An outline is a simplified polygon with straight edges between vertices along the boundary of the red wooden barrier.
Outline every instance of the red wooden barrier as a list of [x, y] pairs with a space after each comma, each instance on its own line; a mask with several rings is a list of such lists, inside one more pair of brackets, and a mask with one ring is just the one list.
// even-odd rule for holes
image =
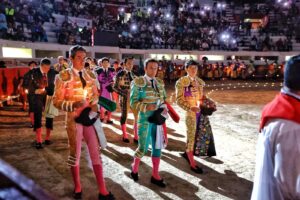
[[25, 73], [29, 71], [29, 68], [27, 67], [20, 67], [16, 68], [8, 68], [0, 69], [0, 96], [9, 96], [17, 94], [17, 89], [19, 82], [19, 78], [24, 76]]

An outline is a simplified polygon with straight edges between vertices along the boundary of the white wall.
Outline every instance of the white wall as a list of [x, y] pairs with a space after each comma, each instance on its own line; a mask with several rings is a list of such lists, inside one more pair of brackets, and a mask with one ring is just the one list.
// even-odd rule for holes
[[[279, 56], [279, 62], [285, 61], [285, 57], [288, 56], [296, 55], [300, 54], [300, 51], [284, 52], [274, 52], [276, 51], [268, 52], [242, 51], [238, 51], [234, 52], [230, 51], [185, 51], [166, 49], [139, 50], [133, 49], [122, 49], [117, 47], [99, 46], [95, 46], [93, 47], [86, 47], [87, 51], [91, 52], [91, 56], [94, 57], [96, 52], [103, 53], [113, 53], [118, 54], [119, 60], [121, 60], [123, 54], [143, 54], [144, 58], [148, 58], [150, 54], [172, 54], [172, 60], [175, 60], [174, 54], [188, 54], [197, 55], [198, 59], [200, 59], [202, 55], [223, 55], [225, 59], [229, 56], [235, 55], [236, 56], [250, 56], [254, 60], [254, 56]], [[0, 40], [0, 59], [4, 59], [2, 51], [2, 47], [16, 47], [31, 48], [33, 53], [33, 58], [36, 58], [35, 53], [36, 50], [43, 50], [60, 51], [61, 55], [65, 56], [65, 52], [68, 51], [71, 46], [69, 45], [63, 45], [47, 43], [43, 43], [35, 42], [36, 43], [14, 41], [4, 40]], [[16, 55], [15, 59], [18, 59], [18, 56]]]

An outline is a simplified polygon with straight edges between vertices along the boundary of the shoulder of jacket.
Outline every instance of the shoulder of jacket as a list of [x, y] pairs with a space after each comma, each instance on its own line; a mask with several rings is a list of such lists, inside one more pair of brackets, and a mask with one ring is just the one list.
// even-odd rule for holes
[[176, 83], [176, 85], [180, 85], [184, 87], [188, 87], [190, 84], [190, 80], [188, 76], [183, 76], [185, 77], [181, 77]]
[[125, 71], [122, 69], [118, 71], [116, 76], [119, 77], [124, 76], [125, 75]]
[[96, 79], [96, 76], [94, 72], [88, 69], [85, 70], [85, 71], [88, 76], [92, 79]]
[[114, 72], [116, 70], [112, 67], [110, 67], [109, 66], [108, 71]]
[[29, 71], [32, 73], [38, 73], [40, 70], [40, 68], [33, 68], [33, 69]]
[[67, 81], [71, 80], [71, 73], [72, 75], [71, 69], [66, 69], [59, 72], [59, 78], [63, 81]]
[[98, 75], [103, 72], [103, 68], [100, 67], [95, 70], [95, 71]]
[[163, 80], [159, 78], [156, 77], [156, 80], [159, 85], [164, 86], [165, 85]]
[[146, 86], [146, 81], [144, 77], [142, 76], [138, 77], [137, 77], [133, 80], [133, 84], [137, 86], [138, 87], [142, 87]]
[[201, 79], [202, 78], [196, 77], [196, 79], [200, 85], [205, 86], [205, 82]]

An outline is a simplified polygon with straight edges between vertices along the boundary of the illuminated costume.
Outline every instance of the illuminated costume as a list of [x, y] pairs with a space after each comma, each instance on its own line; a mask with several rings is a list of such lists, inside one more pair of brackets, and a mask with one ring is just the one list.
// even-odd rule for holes
[[132, 83], [131, 88], [130, 100], [130, 104], [132, 108], [138, 111], [138, 147], [135, 153], [134, 157], [134, 161], [132, 165], [132, 170], [131, 174], [132, 178], [136, 181], [138, 180], [138, 170], [140, 161], [143, 156], [147, 153], [150, 141], [152, 145], [152, 157], [153, 169], [152, 173], [151, 182], [161, 187], [165, 187], [165, 184], [158, 174], [161, 154], [161, 150], [164, 145], [160, 144], [165, 142], [162, 138], [163, 130], [158, 131], [157, 129], [162, 127], [157, 126], [157, 124], [151, 123], [148, 121], [150, 116], [152, 116], [155, 111], [147, 111], [147, 105], [156, 103], [157, 107], [164, 102], [166, 98], [166, 94], [163, 81], [157, 78], [153, 78], [151, 82], [151, 78], [145, 75], [141, 77], [136, 78]]
[[184, 157], [187, 158], [191, 166], [191, 169], [197, 173], [202, 173], [202, 169], [196, 165], [193, 157], [194, 153], [195, 136], [197, 125], [197, 114], [190, 109], [190, 108], [199, 106], [201, 98], [202, 98], [203, 92], [204, 81], [197, 77], [193, 79], [189, 76], [185, 76], [181, 78], [176, 82], [176, 101], [179, 107], [180, 107], [186, 111], [186, 116], [187, 138], [186, 153], [183, 154]]
[[[82, 140], [86, 142], [98, 185], [99, 193], [99, 199], [114, 199], [111, 193], [107, 192], [103, 175], [103, 168], [100, 153], [100, 147], [99, 138], [96, 134], [95, 126], [89, 125], [85, 125], [75, 122], [76, 118], [82, 114], [89, 105], [94, 105], [98, 103], [98, 98], [99, 98], [96, 81], [97, 82], [95, 74], [89, 70], [85, 69], [79, 71], [72, 67], [71, 68], [61, 71], [57, 77], [55, 83], [55, 91], [53, 99], [54, 105], [59, 109], [67, 112], [66, 121], [66, 126], [69, 144], [69, 155], [67, 163], [71, 168], [71, 171], [75, 187], [74, 194], [81, 197], [81, 188], [80, 181], [79, 164], [81, 152]], [[85, 97], [90, 103], [77, 108], [76, 109], [73, 103], [83, 101]]]

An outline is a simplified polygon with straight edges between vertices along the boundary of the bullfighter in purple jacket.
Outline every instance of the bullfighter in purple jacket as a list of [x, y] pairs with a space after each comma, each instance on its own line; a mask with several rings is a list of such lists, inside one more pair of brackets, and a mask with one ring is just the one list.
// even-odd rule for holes
[[[104, 58], [101, 59], [102, 67], [96, 70], [96, 72], [98, 76], [98, 80], [100, 84], [100, 96], [101, 96], [112, 101], [113, 101], [112, 94], [113, 90], [112, 85], [113, 87], [113, 77], [115, 76], [115, 72], [114, 68], [110, 67], [110, 63], [109, 58], [104, 57]], [[100, 117], [101, 121], [104, 121], [105, 115], [105, 110], [102, 106], [100, 109]], [[109, 124], [113, 124], [113, 122], [111, 119], [111, 112], [107, 111], [107, 118], [106, 122]]]

